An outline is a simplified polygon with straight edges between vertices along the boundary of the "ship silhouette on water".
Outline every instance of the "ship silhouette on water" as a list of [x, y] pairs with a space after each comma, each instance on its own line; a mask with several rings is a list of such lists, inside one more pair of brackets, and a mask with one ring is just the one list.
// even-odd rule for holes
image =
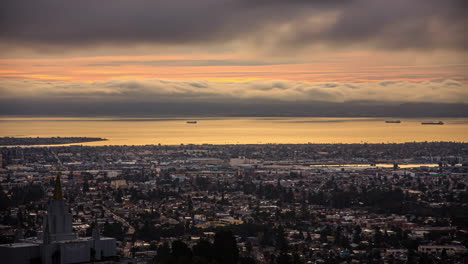
[[423, 122], [420, 124], [425, 125], [444, 125], [444, 122], [440, 121], [438, 122]]
[[197, 121], [188, 121], [185, 123], [190, 124], [197, 124]]
[[401, 121], [399, 120], [389, 120], [385, 121], [385, 123], [401, 123]]

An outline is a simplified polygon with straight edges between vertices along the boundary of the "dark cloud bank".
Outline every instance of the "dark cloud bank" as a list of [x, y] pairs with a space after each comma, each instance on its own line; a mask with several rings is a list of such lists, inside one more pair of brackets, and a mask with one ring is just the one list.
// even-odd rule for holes
[[268, 81], [254, 81], [239, 83], [225, 83], [202, 81], [180, 81], [156, 79], [146, 79], [144, 80], [111, 80], [91, 83], [29, 80], [8, 80], [0, 81], [0, 114], [7, 115], [16, 114], [61, 115], [212, 115], [291, 116], [468, 116], [468, 85], [452, 80], [419, 82], [415, 83], [400, 81], [386, 81], [374, 83], [312, 83], [274, 80]]
[[[466, 31], [468, 23], [468, 1], [464, 0], [242, 0], [80, 0], [73, 1], [54, 0], [2, 0], [0, 11], [0, 46], [13, 48], [22, 47], [53, 50], [57, 48], [64, 49], [91, 48], [97, 45], [128, 45], [143, 44], [168, 45], [221, 44], [232, 41], [245, 42], [257, 48], [271, 47], [281, 51], [321, 44], [337, 47], [357, 46], [384, 49], [444, 49], [462, 51], [468, 50], [468, 35]], [[378, 94], [371, 86], [358, 89], [351, 84], [323, 84], [319, 86], [305, 86], [296, 83], [291, 86], [280, 83], [253, 86], [239, 91], [232, 89], [228, 96], [208, 87], [206, 83], [165, 84], [161, 86], [149, 85], [124, 85], [110, 81], [91, 88], [74, 83], [54, 85], [30, 83], [26, 86], [13, 83], [3, 83], [0, 87], [0, 114], [7, 115], [236, 115], [263, 116], [468, 116], [466, 89], [465, 84], [445, 82], [443, 86], [431, 84], [432, 88], [424, 89], [425, 85], [416, 85], [415, 92], [404, 98], [405, 84], [380, 83], [377, 88], [391, 93]], [[398, 94], [400, 98], [392, 99], [392, 94]], [[45, 96], [38, 95], [38, 91], [45, 91]], [[367, 91], [362, 99], [360, 91]], [[299, 95], [308, 99], [301, 101]]]
[[272, 102], [259, 102], [251, 100], [234, 101], [221, 103], [207, 102], [175, 102], [167, 103], [163, 102], [147, 103], [112, 102], [97, 102], [92, 103], [69, 101], [51, 103], [38, 100], [23, 100], [19, 99], [11, 101], [0, 101], [0, 115], [23, 116], [142, 116], [274, 116], [283, 117], [302, 116], [325, 117], [468, 117], [468, 104], [414, 103], [390, 104], [383, 102], [354, 102], [340, 103], [320, 102], [298, 103]]
[[[78, 47], [100, 44], [173, 44], [218, 43], [232, 40], [255, 39], [257, 44], [270, 44], [284, 48], [321, 43], [332, 45], [345, 46], [356, 44], [368, 44], [375, 47], [392, 49], [409, 48], [422, 49], [433, 48], [456, 49], [466, 50], [468, 46], [467, 24], [468, 1], [464, 0], [270, 0], [130, 0], [84, 0], [74, 1], [52, 0], [4, 0], [1, 5], [0, 14], [0, 41], [7, 44], [34, 47], [51, 45], [69, 47]], [[287, 30], [281, 27], [287, 25]]]

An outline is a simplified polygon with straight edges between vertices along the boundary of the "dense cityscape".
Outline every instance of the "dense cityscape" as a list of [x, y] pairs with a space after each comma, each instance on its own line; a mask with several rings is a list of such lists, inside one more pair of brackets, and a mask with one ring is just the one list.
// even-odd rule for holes
[[0, 11], [0, 264], [468, 264], [468, 0], [195, 0], [2, 0]]
[[[44, 237], [44, 217], [49, 199], [64, 201], [69, 205], [73, 230], [79, 238], [92, 237], [99, 241], [103, 237], [115, 238], [117, 249], [114, 256], [107, 256], [103, 250], [99, 261], [113, 263], [393, 263], [468, 263], [468, 144], [452, 142], [421, 142], [400, 144], [297, 144], [239, 145], [115, 146], [5, 147], [0, 149], [0, 249], [32, 244], [34, 237]], [[41, 263], [32, 259], [30, 263]]]

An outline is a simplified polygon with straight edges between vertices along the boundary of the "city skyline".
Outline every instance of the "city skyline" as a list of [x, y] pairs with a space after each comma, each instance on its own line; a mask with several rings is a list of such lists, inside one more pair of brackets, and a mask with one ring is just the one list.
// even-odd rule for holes
[[468, 0], [67, 0], [2, 0], [0, 8], [0, 260], [6, 264], [146, 263], [151, 264], [375, 264], [468, 264], [468, 62]]

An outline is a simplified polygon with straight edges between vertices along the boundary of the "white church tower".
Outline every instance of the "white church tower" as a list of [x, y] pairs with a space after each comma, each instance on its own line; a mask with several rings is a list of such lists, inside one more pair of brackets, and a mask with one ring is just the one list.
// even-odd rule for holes
[[[64, 200], [61, 182], [61, 175], [57, 173], [53, 196], [48, 205], [46, 214], [43, 219], [43, 243], [41, 246], [41, 254], [42, 264], [55, 264], [68, 262], [66, 260], [67, 256], [63, 255], [68, 250], [62, 246], [70, 243], [70, 242], [78, 240], [77, 234], [73, 233], [73, 226], [72, 228], [73, 217], [69, 210], [68, 206]], [[89, 256], [89, 252], [84, 251], [85, 256]], [[81, 242], [81, 248], [84, 248], [84, 244]], [[56, 243], [61, 241], [69, 243]]]
[[64, 200], [60, 176], [60, 173], [56, 178], [54, 191], [52, 199], [48, 202], [47, 213], [43, 219], [43, 233], [41, 237], [23, 239], [16, 243], [0, 245], [0, 262], [7, 264], [28, 264], [32, 263], [51, 264], [92, 263], [99, 261], [113, 262], [116, 252], [116, 240], [113, 238], [101, 237], [97, 222], [93, 232], [92, 237], [79, 237], [73, 231], [72, 223], [73, 217], [65, 200]]
[[47, 210], [47, 215], [44, 216], [44, 232], [47, 225], [49, 227], [49, 231], [50, 241], [53, 242], [67, 240], [72, 240], [77, 239], [77, 235], [73, 231], [72, 225], [73, 217], [63, 197], [63, 193], [61, 183], [60, 174], [58, 174], [56, 179], [53, 197], [53, 199], [49, 202]]

